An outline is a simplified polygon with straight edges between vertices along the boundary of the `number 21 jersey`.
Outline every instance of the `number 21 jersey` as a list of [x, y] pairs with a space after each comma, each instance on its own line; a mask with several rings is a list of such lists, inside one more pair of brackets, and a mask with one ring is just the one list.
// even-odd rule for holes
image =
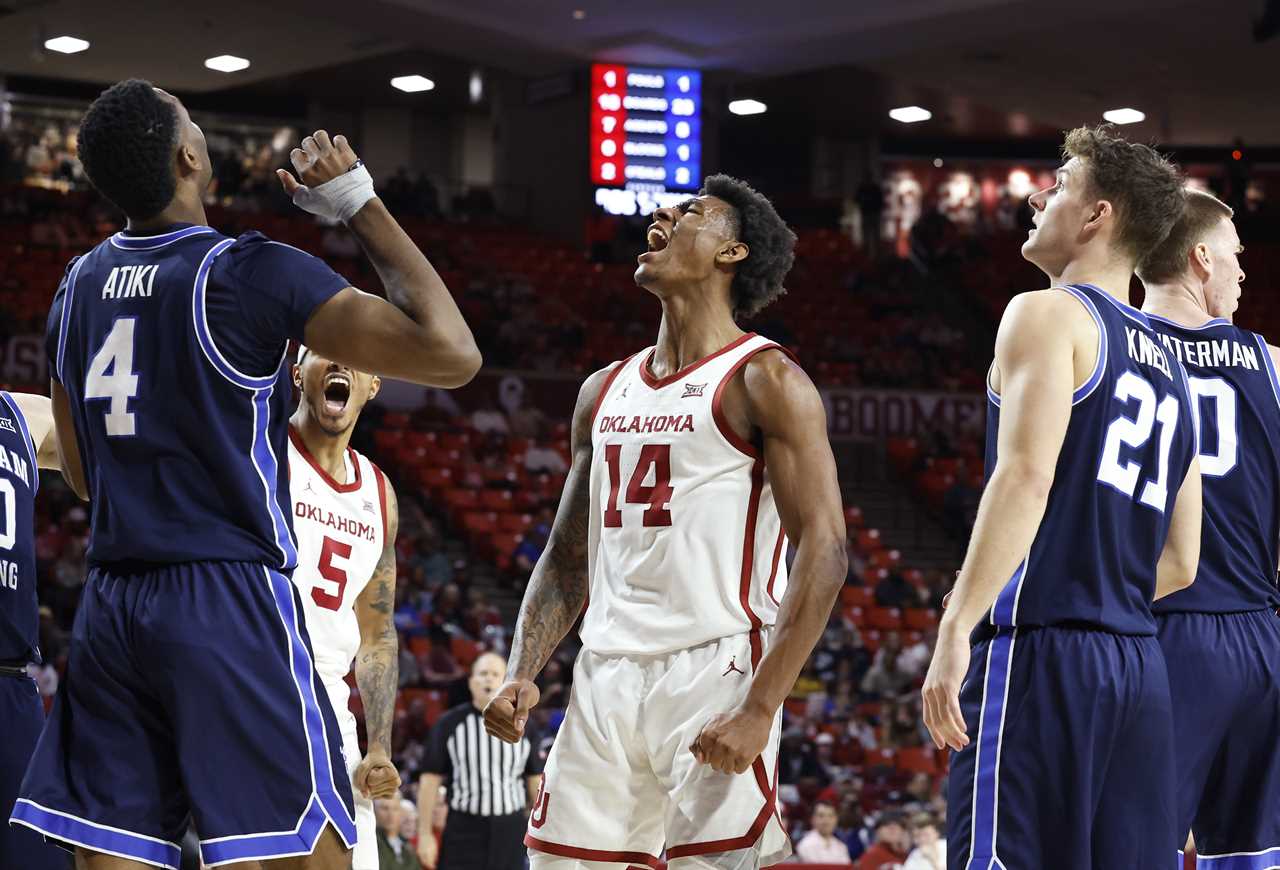
[[[1000, 592], [989, 614], [994, 626], [1074, 626], [1130, 635], [1153, 635], [1156, 629], [1151, 607], [1155, 591], [1157, 563], [1169, 531], [1175, 499], [1195, 454], [1197, 441], [1186, 376], [1177, 359], [1168, 353], [1145, 315], [1090, 284], [1057, 288], [1076, 297], [1093, 318], [1099, 333], [1097, 362], [1089, 379], [1074, 392], [1069, 423], [1059, 455], [1045, 513], [1028, 554]], [[997, 448], [1001, 398], [988, 387], [989, 402], [986, 461], [988, 479], [998, 465]]]
[[719, 404], [725, 387], [754, 354], [780, 346], [755, 334], [747, 334], [719, 351], [661, 380], [651, 375], [652, 347], [617, 365], [603, 385], [592, 419], [593, 456], [590, 473], [589, 602], [580, 633], [585, 647], [600, 654], [657, 655], [691, 648], [707, 642], [773, 625], [786, 584], [786, 542], [760, 445], [745, 442], [726, 422]]

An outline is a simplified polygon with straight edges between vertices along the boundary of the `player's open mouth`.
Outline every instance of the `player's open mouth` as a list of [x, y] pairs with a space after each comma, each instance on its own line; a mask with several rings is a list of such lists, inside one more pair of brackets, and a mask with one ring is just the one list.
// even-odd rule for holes
[[337, 416], [343, 412], [350, 397], [351, 385], [349, 377], [341, 373], [334, 373], [327, 376], [324, 383], [324, 408], [327, 413]]
[[648, 229], [647, 238], [648, 251], [653, 252], [660, 251], [666, 248], [669, 242], [669, 239], [665, 231], [659, 226], [655, 224]]

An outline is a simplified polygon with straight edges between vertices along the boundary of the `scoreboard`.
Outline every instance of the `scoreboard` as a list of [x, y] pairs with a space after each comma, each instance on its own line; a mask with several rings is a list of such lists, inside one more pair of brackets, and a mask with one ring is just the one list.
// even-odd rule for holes
[[684, 199], [701, 186], [701, 73], [697, 70], [641, 67], [613, 64], [595, 64], [591, 72], [590, 171], [596, 203], [613, 214], [646, 214], [654, 208]]

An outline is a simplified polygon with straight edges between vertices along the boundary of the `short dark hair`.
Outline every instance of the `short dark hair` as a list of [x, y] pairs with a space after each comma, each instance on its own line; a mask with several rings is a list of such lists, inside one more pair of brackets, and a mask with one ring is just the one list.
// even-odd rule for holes
[[78, 156], [90, 181], [97, 190], [132, 219], [143, 220], [153, 217], [169, 205], [175, 193], [176, 183], [173, 166], [173, 157], [178, 141], [178, 115], [175, 105], [158, 94], [150, 82], [139, 79], [129, 79], [116, 84], [101, 93], [84, 115], [77, 136]]
[[1188, 189], [1186, 193], [1186, 203], [1182, 214], [1164, 241], [1151, 250], [1139, 265], [1137, 273], [1145, 283], [1163, 283], [1176, 279], [1188, 269], [1190, 253], [1217, 224], [1222, 219], [1230, 220], [1234, 213], [1230, 207], [1213, 195], [1203, 191]]
[[1103, 124], [1096, 127], [1079, 127], [1067, 132], [1062, 150], [1064, 158], [1078, 157], [1087, 164], [1089, 188], [1093, 194], [1110, 201], [1115, 209], [1117, 225], [1116, 244], [1136, 262], [1140, 262], [1147, 254], [1164, 240], [1181, 214], [1185, 198], [1183, 176], [1174, 164], [1149, 146], [1130, 142], [1116, 135], [1111, 124]]
[[748, 246], [750, 252], [744, 261], [738, 262], [731, 286], [731, 297], [735, 317], [751, 317], [786, 292], [782, 283], [794, 262], [795, 235], [781, 218], [770, 201], [744, 181], [722, 174], [715, 174], [705, 179], [700, 195], [714, 196], [728, 203], [735, 212], [734, 232], [737, 239]]

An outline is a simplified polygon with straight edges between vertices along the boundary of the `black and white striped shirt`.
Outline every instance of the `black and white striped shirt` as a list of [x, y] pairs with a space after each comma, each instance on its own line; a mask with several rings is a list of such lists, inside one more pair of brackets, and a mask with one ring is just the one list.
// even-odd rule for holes
[[433, 727], [423, 771], [442, 776], [449, 793], [449, 810], [481, 816], [498, 816], [526, 811], [526, 779], [542, 773], [543, 761], [528, 731], [519, 743], [512, 745], [489, 736], [484, 729], [482, 712], [469, 702], [445, 712]]

